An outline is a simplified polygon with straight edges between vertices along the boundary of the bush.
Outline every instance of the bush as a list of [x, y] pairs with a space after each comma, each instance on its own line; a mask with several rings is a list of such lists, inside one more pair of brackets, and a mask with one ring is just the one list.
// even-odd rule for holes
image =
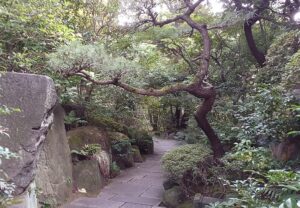
[[113, 178], [120, 174], [120, 168], [114, 160], [111, 164], [110, 168], [111, 178]]
[[269, 148], [259, 147], [254, 147], [251, 142], [252, 141], [246, 140], [242, 140], [240, 143], [236, 144], [236, 145], [232, 150], [232, 152], [227, 154], [224, 158], [223, 157], [225, 163], [226, 162], [228, 166], [234, 166], [239, 167], [240, 170], [267, 171], [266, 170], [274, 168], [279, 168], [280, 166], [279, 162], [275, 160], [274, 159], [271, 154], [271, 150]]
[[223, 198], [226, 194], [228, 190], [227, 183], [227, 178], [235, 173], [226, 166], [223, 162], [218, 159], [216, 159], [212, 156], [209, 156], [198, 162], [196, 166], [186, 171], [182, 177], [180, 185], [187, 198], [188, 197], [192, 197], [197, 193], [201, 193], [201, 195], [219, 198]]
[[114, 154], [126, 154], [131, 153], [131, 144], [129, 138], [124, 134], [117, 132], [109, 132], [109, 137], [111, 141], [111, 146], [113, 155]]
[[188, 144], [179, 147], [169, 152], [168, 152], [163, 156], [162, 161], [163, 168], [167, 171], [170, 177], [176, 180], [180, 180], [185, 172], [190, 169], [196, 166], [199, 161], [201, 161], [207, 156], [211, 153], [211, 151], [208, 147], [201, 144]]
[[138, 146], [141, 153], [144, 154], [153, 154], [154, 150], [154, 146], [152, 137], [149, 135], [147, 131], [143, 130], [139, 130], [131, 128], [128, 128], [126, 132], [130, 139], [132, 145], [136, 145]]

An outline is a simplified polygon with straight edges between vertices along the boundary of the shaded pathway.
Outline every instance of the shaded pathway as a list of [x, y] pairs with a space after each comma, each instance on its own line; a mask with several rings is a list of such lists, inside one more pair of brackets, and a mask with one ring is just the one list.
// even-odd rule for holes
[[168, 151], [177, 146], [178, 142], [174, 140], [168, 140], [154, 139], [155, 154], [149, 155], [143, 163], [136, 163], [135, 167], [122, 171], [120, 175], [112, 180], [112, 182], [102, 189], [98, 197], [94, 198], [81, 197], [77, 199], [70, 204], [63, 207], [65, 208], [153, 208], [157, 207], [162, 200], [163, 191], [163, 187], [162, 185], [165, 178], [160, 165], [160, 160], [163, 154]]

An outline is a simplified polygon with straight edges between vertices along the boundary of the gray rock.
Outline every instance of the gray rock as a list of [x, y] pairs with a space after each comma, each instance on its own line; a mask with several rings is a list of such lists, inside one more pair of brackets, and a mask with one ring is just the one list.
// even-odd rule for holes
[[64, 203], [69, 196], [72, 192], [72, 167], [71, 162], [70, 151], [66, 135], [64, 124], [64, 116], [65, 114], [63, 109], [61, 106], [57, 105], [54, 110], [54, 122], [51, 127], [46, 137], [39, 159], [38, 159], [36, 175], [35, 179], [38, 190], [38, 198], [40, 202], [47, 203], [56, 206]]
[[94, 194], [98, 194], [103, 186], [105, 185], [105, 180], [101, 173], [100, 174], [99, 164], [97, 160], [83, 160], [76, 162], [73, 166], [73, 177], [75, 186], [79, 189], [85, 188], [88, 193]]
[[163, 203], [166, 207], [173, 208], [177, 207], [183, 200], [184, 198], [184, 196], [179, 186], [174, 186], [173, 188], [166, 190], [163, 196]]
[[34, 179], [36, 166], [39, 153], [42, 148], [48, 128], [52, 124], [53, 116], [52, 110], [57, 101], [57, 95], [56, 95], [53, 81], [49, 78], [45, 76], [25, 74], [15, 73], [3, 73], [0, 78], [0, 104], [1, 106], [5, 105], [9, 107], [21, 109], [21, 112], [13, 112], [8, 115], [1, 116], [0, 124], [4, 127], [9, 128], [8, 133], [11, 136], [8, 138], [4, 135], [0, 135], [0, 145], [8, 148], [19, 155], [19, 158], [13, 158], [9, 160], [3, 160], [0, 168], [6, 172], [4, 173], [8, 176], [7, 180], [12, 181], [16, 186], [15, 193], [19, 194], [25, 191], [29, 184]]

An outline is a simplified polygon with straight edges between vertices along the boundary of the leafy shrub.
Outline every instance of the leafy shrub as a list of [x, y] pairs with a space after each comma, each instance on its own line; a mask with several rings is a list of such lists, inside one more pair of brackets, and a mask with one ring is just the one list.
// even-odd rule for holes
[[179, 147], [175, 149], [168, 152], [163, 156], [162, 161], [163, 168], [167, 171], [170, 177], [175, 179], [176, 180], [181, 179], [184, 173], [188, 170], [196, 166], [199, 161], [201, 161], [207, 156], [211, 153], [211, 151], [208, 147], [201, 144], [188, 144]]
[[81, 124], [83, 124], [88, 123], [86, 121], [81, 119], [81, 118], [76, 117], [76, 115], [74, 111], [72, 111], [67, 115], [65, 116], [64, 120], [65, 124], [72, 125]]
[[285, 137], [287, 132], [293, 130], [296, 123], [294, 118], [291, 117], [291, 113], [289, 109], [293, 98], [290, 94], [287, 94], [283, 88], [279, 87], [274, 87], [267, 85], [263, 85], [256, 88], [247, 99], [245, 104], [238, 106], [238, 109], [235, 115], [241, 125], [238, 125], [235, 127], [240, 129], [236, 137], [240, 139], [250, 139], [260, 145], [268, 146], [271, 141], [277, 140]]
[[110, 167], [111, 176], [112, 178], [116, 176], [120, 173], [120, 168], [117, 164], [116, 161], [113, 161]]
[[228, 166], [236, 166], [240, 168], [242, 170], [247, 170], [264, 171], [273, 168], [278, 168], [280, 164], [272, 158], [271, 151], [269, 148], [259, 147], [257, 148], [253, 146], [252, 145], [251, 141], [247, 140], [242, 140], [240, 143], [236, 144], [236, 145], [233, 149], [233, 151], [225, 156], [224, 159], [227, 163]]
[[235, 196], [228, 201], [219, 205], [219, 207], [224, 207], [229, 204], [234, 202], [237, 206], [246, 207], [278, 207], [280, 203], [287, 198], [292, 197], [300, 193], [299, 173], [291, 170], [287, 163], [283, 164], [273, 159], [269, 149], [261, 147], [255, 147], [251, 145], [251, 141], [247, 140], [242, 140], [242, 142], [236, 145], [232, 153], [226, 155], [223, 160], [228, 167], [238, 167], [239, 171], [243, 173], [239, 179], [228, 181], [232, 192]]
[[131, 143], [128, 137], [124, 134], [117, 132], [111, 132], [109, 133], [109, 137], [111, 141], [112, 154], [125, 154], [131, 153]]
[[193, 196], [197, 193], [200, 193], [205, 196], [210, 196], [212, 197], [223, 198], [228, 190], [226, 181], [227, 175], [230, 175], [229, 169], [224, 165], [224, 163], [217, 159], [213, 158], [213, 156], [210, 156], [198, 162], [196, 166], [192, 168], [185, 172], [181, 180], [180, 186], [187, 197]]
[[144, 154], [152, 154], [154, 150], [153, 141], [152, 136], [149, 135], [147, 131], [143, 130], [139, 130], [131, 128], [127, 128], [127, 133], [130, 139], [130, 141], [132, 145], [136, 145], [138, 146], [141, 153]]

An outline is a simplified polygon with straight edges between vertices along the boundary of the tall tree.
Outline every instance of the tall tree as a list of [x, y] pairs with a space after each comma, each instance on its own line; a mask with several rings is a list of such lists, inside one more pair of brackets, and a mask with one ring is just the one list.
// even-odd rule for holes
[[[63, 67], [58, 65], [60, 63], [54, 59], [59, 58], [66, 54], [66, 50], [59, 51], [52, 56], [52, 63], [56, 63], [55, 66], [60, 68], [66, 76], [71, 76], [76, 75], [82, 77], [96, 85], [113, 85], [133, 93], [148, 96], [155, 96], [157, 97], [179, 92], [186, 92], [198, 98], [203, 99], [203, 102], [198, 106], [194, 115], [198, 125], [204, 132], [208, 138], [212, 148], [215, 157], [220, 157], [224, 155], [224, 150], [218, 136], [210, 124], [207, 118], [208, 113], [212, 110], [216, 97], [216, 91], [213, 85], [208, 82], [209, 69], [209, 65], [211, 54], [211, 43], [208, 30], [208, 26], [204, 23], [199, 22], [199, 20], [195, 20], [194, 14], [197, 12], [197, 9], [204, 0], [197, 0], [195, 3], [190, 0], [184, 0], [180, 6], [180, 13], [171, 18], [163, 20], [159, 20], [158, 15], [153, 9], [157, 5], [152, 1], [143, 2], [143, 10], [140, 11], [144, 18], [139, 22], [145, 24], [150, 24], [154, 26], [163, 27], [169, 24], [185, 24], [189, 26], [192, 31], [196, 31], [200, 35], [202, 42], [202, 48], [195, 51], [200, 51], [195, 57], [191, 59], [197, 67], [196, 72], [192, 80], [188, 83], [181, 82], [158, 89], [144, 89], [132, 86], [123, 80], [124, 71], [121, 71], [115, 75], [109, 75], [110, 79], [105, 80], [97, 79], [98, 76], [94, 76], [88, 71], [97, 65], [89, 59], [85, 60], [74, 60], [74, 56], [71, 62]], [[84, 50], [91, 52], [92, 50], [83, 46]], [[101, 61], [102, 67], [103, 70], [103, 61]], [[99, 49], [95, 49], [96, 52]]]
[[253, 28], [256, 23], [263, 20], [269, 21], [276, 24], [280, 25], [285, 24], [289, 24], [289, 26], [296, 25], [298, 24], [293, 20], [295, 13], [299, 12], [299, 7], [300, 5], [299, 0], [287, 0], [283, 1], [273, 0], [248, 1], [238, 0], [234, 0], [230, 1], [226, 1], [229, 7], [233, 7], [233, 9], [240, 13], [245, 13], [246, 17], [243, 24], [244, 32], [249, 49], [251, 53], [257, 62], [260, 67], [263, 67], [266, 63], [266, 53], [260, 49], [258, 47], [253, 34]]

